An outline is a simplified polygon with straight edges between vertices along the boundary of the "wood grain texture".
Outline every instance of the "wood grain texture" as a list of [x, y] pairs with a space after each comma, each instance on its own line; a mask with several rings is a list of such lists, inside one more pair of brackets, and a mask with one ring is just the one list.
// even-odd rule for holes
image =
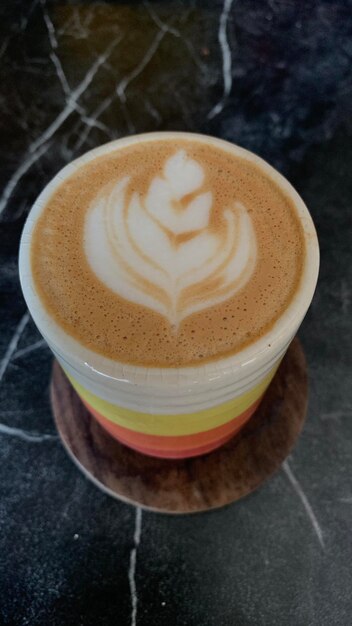
[[217, 508], [238, 500], [258, 487], [276, 471], [289, 453], [303, 426], [307, 407], [308, 385], [306, 363], [301, 345], [296, 337], [292, 343], [259, 408], [240, 433], [219, 449], [204, 456], [181, 460], [166, 460], [144, 456], [124, 446], [111, 437], [95, 420], [85, 408], [57, 362], [54, 362], [51, 386], [51, 401], [57, 428], [66, 450], [82, 471], [102, 489], [123, 501], [166, 513], [189, 513]]

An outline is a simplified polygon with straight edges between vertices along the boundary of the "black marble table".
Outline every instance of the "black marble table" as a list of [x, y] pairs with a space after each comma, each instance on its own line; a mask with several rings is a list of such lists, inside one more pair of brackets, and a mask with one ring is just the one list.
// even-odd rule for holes
[[[229, 0], [142, 2], [5, 0], [0, 4], [1, 112], [0, 224], [1, 286], [0, 347], [0, 624], [7, 625], [137, 626], [350, 625], [352, 618], [352, 472], [351, 315], [352, 255], [351, 251], [352, 161], [352, 2], [345, 0]], [[67, 457], [54, 430], [48, 395], [51, 356], [28, 315], [20, 290], [17, 269], [19, 237], [30, 206], [42, 187], [65, 163], [93, 146], [127, 134], [162, 129], [190, 130], [221, 136], [259, 153], [292, 180], [313, 213], [321, 243], [322, 263], [318, 291], [300, 332], [310, 368], [310, 396], [308, 420], [295, 451], [272, 480], [253, 495], [223, 510], [191, 517], [170, 517], [144, 512], [110, 499], [86, 480]]]

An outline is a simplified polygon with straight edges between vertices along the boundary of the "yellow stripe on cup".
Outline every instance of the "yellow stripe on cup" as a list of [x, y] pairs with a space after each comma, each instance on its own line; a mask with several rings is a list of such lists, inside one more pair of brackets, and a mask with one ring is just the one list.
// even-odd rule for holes
[[277, 368], [276, 366], [269, 372], [261, 382], [247, 392], [225, 403], [200, 411], [192, 413], [168, 414], [154, 414], [139, 412], [110, 403], [104, 400], [87, 390], [70, 375], [65, 372], [71, 383], [81, 398], [96, 411], [110, 421], [123, 427], [144, 434], [164, 436], [177, 436], [190, 435], [212, 429], [222, 425], [241, 414], [262, 395], [273, 377]]

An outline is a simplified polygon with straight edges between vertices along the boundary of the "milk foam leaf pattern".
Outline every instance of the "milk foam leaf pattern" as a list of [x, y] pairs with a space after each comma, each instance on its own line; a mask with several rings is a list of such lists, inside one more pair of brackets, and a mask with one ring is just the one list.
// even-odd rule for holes
[[132, 190], [133, 176], [127, 176], [117, 182], [104, 188], [92, 204], [87, 214], [85, 225], [85, 246], [86, 256], [92, 270], [101, 281], [120, 296], [131, 302], [150, 308], [167, 318], [176, 331], [181, 321], [191, 314], [222, 302], [233, 296], [250, 278], [256, 262], [256, 239], [251, 219], [244, 205], [234, 201], [232, 206], [224, 207], [222, 218], [225, 226], [219, 233], [211, 226], [211, 218], [214, 201], [212, 191], [206, 187], [204, 170], [198, 162], [188, 157], [185, 150], [179, 150], [166, 161], [161, 176], [155, 176], [150, 182], [145, 196]]

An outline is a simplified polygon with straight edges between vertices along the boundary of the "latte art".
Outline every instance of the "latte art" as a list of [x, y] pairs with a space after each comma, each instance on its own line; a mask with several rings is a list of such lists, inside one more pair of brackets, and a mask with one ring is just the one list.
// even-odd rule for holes
[[109, 144], [72, 167], [72, 173], [58, 182], [37, 219], [31, 243], [31, 266], [36, 290], [51, 318], [69, 335], [93, 352], [118, 362], [150, 367], [179, 367], [195, 365], [233, 354], [266, 333], [287, 308], [298, 288], [305, 257], [305, 247], [302, 228], [291, 199], [270, 174], [253, 158], [234, 146], [208, 138], [162, 134], [150, 139], [131, 138]]
[[243, 204], [235, 201], [229, 206], [224, 208], [222, 218], [224, 226], [220, 232], [215, 232], [211, 225], [211, 215], [213, 204], [213, 193], [203, 188], [204, 172], [199, 163], [188, 157], [184, 150], [179, 150], [165, 162], [162, 176], [156, 176], [151, 180], [145, 196], [130, 190], [133, 177], [126, 176], [112, 186], [108, 185], [93, 202], [85, 221], [85, 249], [88, 262], [98, 278], [107, 286], [125, 299], [150, 308], [166, 317], [176, 329], [181, 321], [191, 314], [219, 303], [234, 295], [250, 278], [256, 262], [256, 238], [249, 214]]

